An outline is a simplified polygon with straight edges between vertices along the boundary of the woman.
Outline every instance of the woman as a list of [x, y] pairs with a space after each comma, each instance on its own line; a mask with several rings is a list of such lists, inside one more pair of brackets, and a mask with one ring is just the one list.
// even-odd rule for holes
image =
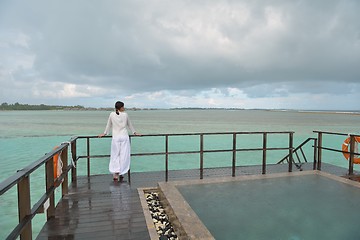
[[130, 142], [127, 127], [131, 130], [134, 135], [140, 135], [135, 130], [131, 123], [129, 118], [125, 110], [123, 102], [119, 101], [115, 103], [115, 112], [111, 112], [109, 116], [107, 124], [105, 130], [103, 134], [98, 135], [100, 138], [109, 134], [110, 130], [112, 130], [112, 136], [111, 151], [109, 167], [109, 172], [113, 173], [113, 177], [114, 181], [118, 181], [120, 175], [120, 180], [124, 179], [123, 178], [123, 174], [127, 173], [130, 168]]

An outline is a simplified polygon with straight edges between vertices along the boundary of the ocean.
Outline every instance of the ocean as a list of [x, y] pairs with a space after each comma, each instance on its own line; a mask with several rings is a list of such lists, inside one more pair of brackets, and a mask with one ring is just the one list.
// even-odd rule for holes
[[[313, 130], [360, 134], [360, 113], [292, 111], [248, 110], [149, 110], [127, 111], [134, 126], [140, 134], [195, 133], [257, 131], [294, 131], [294, 147], [309, 137], [317, 137]], [[20, 169], [39, 159], [45, 154], [61, 143], [67, 141], [73, 136], [82, 136], [97, 135], [103, 132], [110, 112], [106, 111], [0, 111], [0, 181], [4, 180]], [[16, 188], [14, 188], [0, 197], [0, 239], [4, 239], [17, 222], [17, 197]], [[133, 158], [131, 168], [133, 172], [143, 171], [164, 170], [163, 160], [156, 156], [147, 158]], [[162, 139], [154, 137], [134, 138], [132, 145], [133, 152], [154, 151], [163, 149]], [[191, 137], [183, 140], [173, 136], [170, 140], [170, 150], [175, 151], [198, 149], [198, 140]], [[31, 175], [31, 188], [32, 199], [37, 199], [42, 193], [44, 184], [43, 169]], [[225, 135], [205, 138], [205, 146], [211, 149], [224, 148], [231, 148], [231, 139]], [[198, 168], [198, 158], [184, 160], [184, 156], [171, 157], [170, 169]], [[213, 154], [205, 157], [205, 167], [222, 166], [230, 166], [229, 153], [223, 154]], [[347, 168], [348, 164], [341, 153], [323, 153], [323, 161]], [[110, 139], [94, 139], [96, 147], [92, 147], [92, 154], [109, 154], [110, 148]], [[261, 154], [246, 152], [239, 154], [242, 165], [261, 164]], [[92, 162], [92, 174], [108, 174], [108, 158]], [[250, 146], [261, 147], [261, 135], [257, 137], [247, 136], [239, 139], [239, 145], [246, 147]], [[324, 140], [324, 146], [340, 149], [345, 137], [333, 136], [327, 136]], [[269, 146], [277, 146], [288, 142], [288, 136], [269, 136]], [[41, 214], [35, 218], [33, 226], [34, 236], [40, 230], [45, 220], [45, 216]], [[286, 153], [281, 152], [276, 154], [270, 154], [268, 161], [275, 162]], [[86, 170], [83, 163], [78, 163], [78, 171], [80, 175], [85, 174]], [[78, 155], [85, 154], [85, 145], [80, 142], [79, 146]], [[224, 163], [218, 160], [224, 158]], [[307, 151], [312, 152], [311, 148]]]

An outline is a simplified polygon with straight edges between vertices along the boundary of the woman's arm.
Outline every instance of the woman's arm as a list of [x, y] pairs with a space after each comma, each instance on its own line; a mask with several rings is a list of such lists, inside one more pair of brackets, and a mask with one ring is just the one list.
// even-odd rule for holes
[[129, 116], [127, 114], [127, 126], [131, 131], [134, 135], [140, 136], [142, 134], [137, 133], [130, 120]]
[[98, 135], [99, 138], [103, 137], [109, 134], [110, 130], [112, 127], [111, 115], [110, 113], [106, 127], [104, 131], [104, 133]]

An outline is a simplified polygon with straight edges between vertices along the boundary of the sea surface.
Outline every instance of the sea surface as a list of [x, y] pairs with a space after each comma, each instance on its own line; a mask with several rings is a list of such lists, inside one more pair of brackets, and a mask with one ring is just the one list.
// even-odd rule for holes
[[[298, 145], [308, 138], [317, 136], [313, 130], [360, 134], [360, 113], [280, 111], [254, 110], [141, 110], [127, 112], [137, 132], [142, 134], [195, 133], [228, 132], [294, 131], [294, 146]], [[67, 141], [74, 136], [87, 136], [98, 135], [104, 131], [110, 111], [0, 111], [0, 181], [4, 181], [18, 170], [24, 168], [50, 151], [56, 146]], [[14, 227], [17, 222], [17, 192], [16, 187], [0, 197], [0, 239], [4, 239]], [[134, 138], [132, 142], [132, 153], [157, 151], [163, 151], [164, 147], [163, 137], [144, 137]], [[164, 170], [164, 160], [160, 157], [133, 157], [131, 168], [133, 172], [160, 170]], [[170, 151], [199, 150], [199, 137], [189, 137], [170, 137], [169, 144]], [[44, 182], [44, 172], [43, 167], [30, 176], [32, 205], [43, 194]], [[232, 147], [231, 135], [222, 136], [205, 136], [204, 145], [206, 149], [228, 149]], [[185, 159], [183, 155], [170, 157], [170, 169], [198, 168], [199, 163], [198, 156], [190, 156]], [[224, 166], [231, 166], [231, 153], [223, 154], [205, 154], [205, 167]], [[237, 147], [257, 148], [262, 146], [262, 135], [240, 135], [237, 141]], [[262, 153], [242, 152], [237, 157], [238, 165], [253, 165], [261, 164]], [[110, 138], [92, 139], [91, 154], [109, 154], [110, 148]], [[341, 153], [323, 152], [323, 161], [344, 167], [349, 166]], [[91, 163], [91, 174], [108, 174], [108, 159], [101, 158]], [[288, 143], [288, 135], [268, 135], [268, 147], [286, 147]], [[343, 136], [326, 135], [323, 140], [323, 146], [340, 149], [344, 140]], [[40, 214], [35, 219], [33, 226], [34, 236], [39, 232], [45, 220], [45, 214]], [[273, 164], [287, 153], [279, 151], [275, 153], [269, 153], [268, 161]], [[86, 151], [84, 141], [79, 140], [77, 155], [84, 155]], [[78, 163], [78, 174], [82, 175], [86, 173], [84, 161]], [[311, 143], [305, 153], [312, 154]], [[61, 190], [57, 190], [57, 201]]]

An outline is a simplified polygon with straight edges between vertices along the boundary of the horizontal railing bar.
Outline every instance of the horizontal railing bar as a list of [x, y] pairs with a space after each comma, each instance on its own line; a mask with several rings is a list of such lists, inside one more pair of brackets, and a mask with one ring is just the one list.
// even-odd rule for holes
[[[302, 149], [302, 147], [310, 141], [312, 140], [316, 140], [316, 138], [307, 138], [306, 140], [297, 147], [294, 149], [295, 154], [297, 150]], [[284, 158], [277, 162], [277, 164], [279, 164], [286, 160], [288, 157], [288, 156], [287, 154]]]
[[[80, 139], [95, 138], [99, 138], [98, 136], [92, 135], [86, 136], [88, 135], [83, 135], [85, 136], [79, 136], [76, 138]], [[101, 138], [110, 138], [113, 136], [109, 135], [107, 135], [102, 137]]]
[[[284, 134], [295, 133], [292, 131], [276, 131], [262, 132], [258, 131], [250, 132], [245, 131], [243, 132], [221, 132], [209, 133], [211, 132], [205, 133], [175, 133], [169, 134], [165, 133], [161, 134], [153, 134], [133, 135], [129, 136], [132, 137], [152, 137], [171, 136], [187, 136], [206, 135], [225, 135], [240, 134], [238, 135], [245, 134], [262, 134], [266, 133], [271, 134]], [[79, 139], [88, 138], [98, 138], [98, 136], [78, 136], [77, 138]], [[112, 136], [103, 136], [109, 138]]]
[[16, 239], [20, 234], [26, 226], [27, 224], [31, 222], [31, 221], [35, 216], [38, 212], [41, 207], [46, 201], [49, 197], [52, 192], [54, 192], [55, 188], [53, 185], [46, 193], [42, 195], [37, 203], [35, 203], [31, 210], [30, 214], [25, 217], [10, 234], [7, 239]]
[[343, 133], [333, 132], [317, 131], [312, 131], [315, 133], [319, 133], [331, 135], [347, 136], [351, 135], [356, 136], [360, 136], [360, 135], [354, 134], [348, 133], [350, 134]]
[[22, 231], [26, 226], [28, 222], [32, 220], [33, 216], [32, 218], [31, 215], [28, 215], [23, 218], [23, 219], [11, 232], [7, 237], [6, 240], [10, 240], [17, 239], [19, 235], [20, 235]]
[[79, 159], [86, 158], [99, 158], [110, 157], [110, 155], [93, 155], [89, 156], [83, 155], [85, 156], [80, 156], [76, 157]]
[[58, 186], [68, 173], [71, 169], [71, 166], [68, 166], [62, 174], [58, 177], [56, 181], [54, 181], [54, 185], [47, 190], [45, 194], [43, 194], [40, 198], [33, 206], [29, 215], [26, 216], [17, 226], [10, 234], [7, 238], [8, 239], [16, 239], [29, 222], [34, 218], [40, 209], [50, 196], [55, 190], [56, 189], [55, 185]]
[[54, 192], [55, 188], [53, 185], [46, 193], [42, 195], [37, 203], [35, 203], [31, 210], [30, 214], [25, 217], [16, 227], [8, 236], [7, 239], [16, 239], [20, 234], [26, 226], [27, 224], [31, 222], [31, 221], [35, 216], [41, 207], [46, 201], [52, 192]]
[[41, 196], [38, 202], [34, 204], [33, 208], [31, 210], [31, 215], [35, 216], [36, 214], [46, 201], [49, 197], [52, 192], [56, 189], [55, 186], [51, 186], [47, 192]]
[[13, 175], [6, 179], [0, 183], [0, 196], [2, 195], [11, 188], [19, 181], [23, 178], [29, 175], [48, 161], [53, 158], [53, 156], [59, 153], [65, 148], [69, 145], [67, 143], [63, 143], [56, 149], [51, 151], [41, 158], [35, 162], [18, 171]]
[[19, 180], [24, 177], [22, 172], [17, 172], [0, 183], [0, 196], [2, 195], [11, 188], [15, 185], [16, 185]]
[[[197, 150], [199, 151], [187, 151], [167, 152], [169, 153], [164, 152], [146, 153], [132, 153], [131, 156], [145, 156], [162, 155], [166, 155], [166, 154], [170, 155], [189, 154], [197, 154], [201, 153], [201, 151]], [[235, 150], [231, 149], [217, 149], [215, 150], [203, 150], [202, 152], [205, 153], [209, 153], [228, 152], [232, 152]], [[93, 155], [89, 156], [80, 156], [77, 158], [99, 158], [110, 157], [110, 155]], [[247, 151], [261, 151], [265, 149], [261, 148], [250, 148], [248, 149], [235, 149], [236, 152]], [[287, 150], [290, 148], [266, 148], [266, 150]]]
[[[344, 151], [331, 148], [323, 147], [319, 147], [317, 148], [321, 149], [337, 152], [342, 153], [346, 153], [350, 154], [352, 153], [348, 151]], [[359, 156], [360, 154], [360, 153], [353, 152], [354, 155]]]

